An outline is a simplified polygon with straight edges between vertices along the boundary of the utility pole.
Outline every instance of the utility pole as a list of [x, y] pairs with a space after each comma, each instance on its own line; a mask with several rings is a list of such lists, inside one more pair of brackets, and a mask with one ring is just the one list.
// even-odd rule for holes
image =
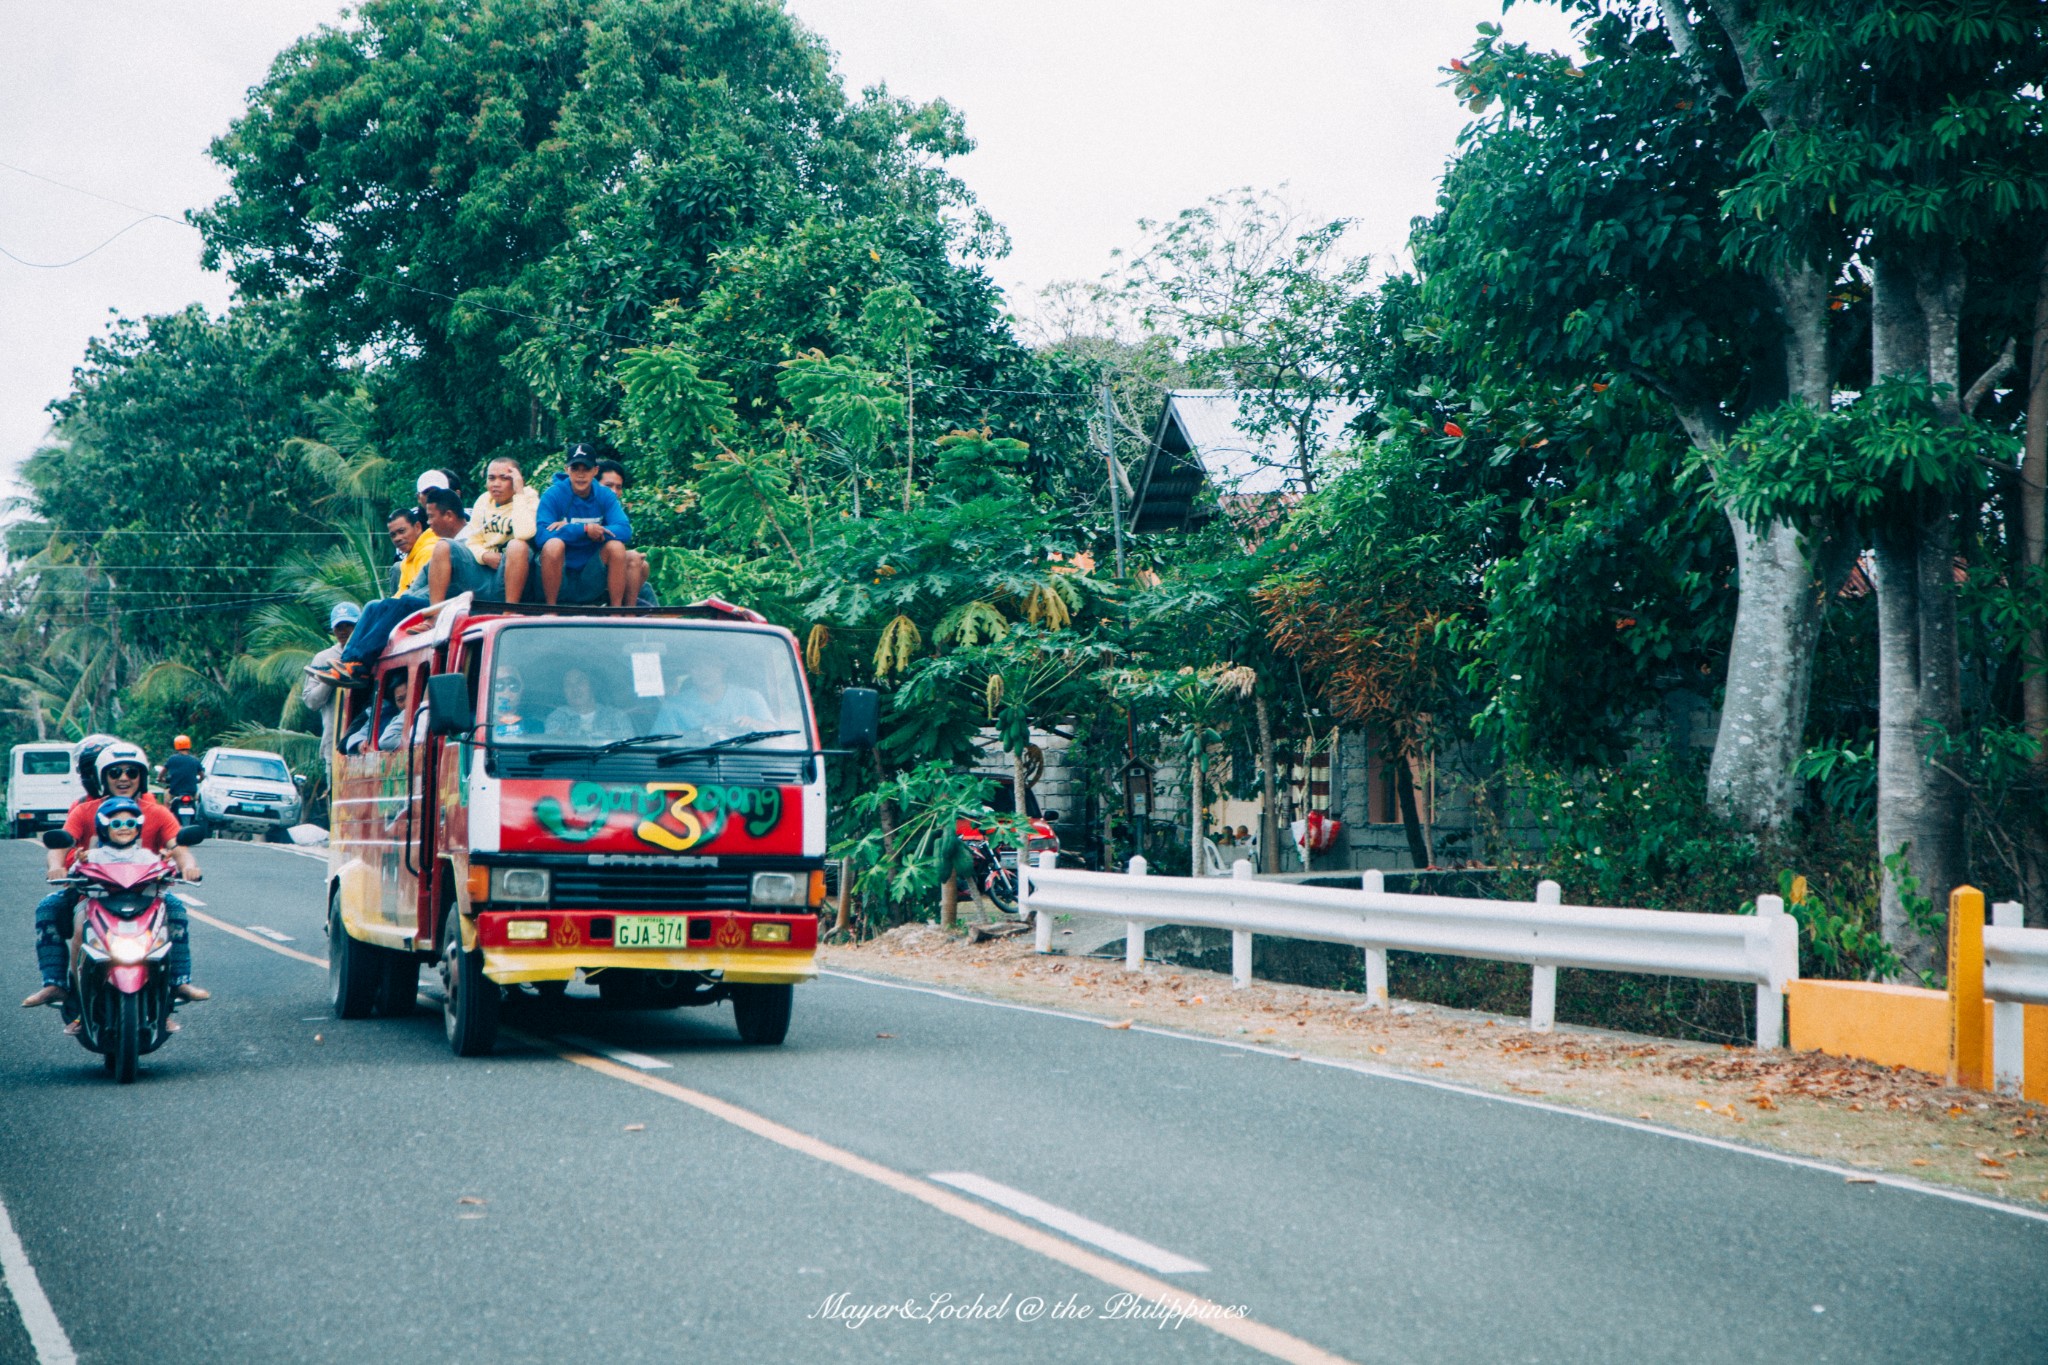
[[1114, 453], [1114, 414], [1111, 391], [1106, 381], [1101, 390], [1105, 428], [1105, 456], [1114, 531], [1116, 577], [1120, 580], [1125, 577], [1124, 531], [1121, 513], [1118, 470]]

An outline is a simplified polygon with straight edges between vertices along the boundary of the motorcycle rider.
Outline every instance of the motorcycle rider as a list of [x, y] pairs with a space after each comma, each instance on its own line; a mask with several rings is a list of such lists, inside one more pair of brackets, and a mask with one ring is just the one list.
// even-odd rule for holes
[[[147, 793], [148, 759], [141, 747], [116, 740], [99, 747], [93, 765], [95, 781], [89, 785], [90, 796], [73, 805], [64, 828], [73, 840], [72, 848], [48, 850], [46, 873], [52, 879], [64, 876], [97, 834], [96, 816], [105, 799], [134, 800], [142, 813], [141, 842], [146, 849], [169, 857], [185, 880], [198, 882], [203, 874], [189, 851], [176, 844], [180, 826], [171, 812]], [[24, 1008], [48, 1004], [63, 996], [77, 890], [67, 884], [41, 899], [35, 911], [37, 957], [43, 985], [22, 1002]], [[176, 999], [194, 1001], [209, 999], [211, 993], [192, 984], [187, 909], [177, 896], [165, 894], [171, 949], [166, 965]]]
[[188, 735], [178, 734], [173, 741], [174, 753], [163, 765], [162, 778], [169, 803], [175, 809], [179, 798], [190, 798], [196, 804], [204, 766], [191, 754], [192, 742]]

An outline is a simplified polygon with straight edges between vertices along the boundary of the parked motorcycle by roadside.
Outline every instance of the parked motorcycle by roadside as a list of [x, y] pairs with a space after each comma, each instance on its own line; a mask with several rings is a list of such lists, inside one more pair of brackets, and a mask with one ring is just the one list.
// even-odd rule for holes
[[[1005, 914], [1015, 914], [1017, 906], [1017, 880], [1018, 851], [1014, 846], [997, 848], [986, 830], [970, 818], [962, 817], [956, 821], [955, 833], [972, 858], [972, 875], [975, 888]], [[1058, 852], [1061, 844], [1051, 822], [1059, 817], [1055, 810], [1030, 818], [1029, 852], [1034, 857], [1045, 851]]]
[[[140, 863], [100, 861], [91, 849], [80, 858], [65, 881], [78, 890], [76, 947], [69, 975], [69, 994], [62, 1007], [66, 1022], [79, 1021], [78, 1042], [101, 1055], [106, 1072], [122, 1085], [134, 1081], [139, 1057], [160, 1048], [168, 1038], [174, 1002], [166, 962], [172, 944], [165, 896], [179, 880], [175, 864], [163, 857]], [[75, 842], [67, 832], [57, 829], [42, 836], [46, 848], [65, 849]], [[202, 842], [204, 830], [193, 830], [188, 842]]]

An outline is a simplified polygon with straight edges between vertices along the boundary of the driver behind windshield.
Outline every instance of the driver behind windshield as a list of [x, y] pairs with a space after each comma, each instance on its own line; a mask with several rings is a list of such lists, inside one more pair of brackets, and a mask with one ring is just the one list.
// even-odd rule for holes
[[758, 730], [777, 729], [776, 721], [760, 691], [727, 681], [726, 661], [712, 654], [692, 661], [688, 678], [665, 702], [655, 718], [653, 732], [721, 739]]
[[569, 667], [562, 675], [563, 704], [549, 713], [544, 728], [545, 737], [568, 739], [591, 744], [601, 744], [633, 736], [635, 732], [631, 719], [623, 710], [600, 703], [590, 673], [579, 667]]

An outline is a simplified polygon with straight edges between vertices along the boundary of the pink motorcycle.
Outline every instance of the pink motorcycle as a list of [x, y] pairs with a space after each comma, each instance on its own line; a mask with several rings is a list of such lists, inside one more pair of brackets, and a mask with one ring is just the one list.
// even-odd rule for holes
[[[101, 1054], [106, 1072], [122, 1085], [133, 1082], [139, 1057], [160, 1048], [169, 1037], [173, 1003], [166, 963], [171, 944], [165, 895], [179, 879], [175, 864], [160, 856], [148, 862], [126, 863], [99, 861], [90, 849], [73, 867], [67, 882], [80, 890], [78, 946], [70, 972], [69, 995], [63, 1010], [65, 1021], [79, 1020], [78, 1040], [86, 1049]], [[52, 848], [70, 847], [71, 839], [61, 831], [53, 831], [43, 841]]]

